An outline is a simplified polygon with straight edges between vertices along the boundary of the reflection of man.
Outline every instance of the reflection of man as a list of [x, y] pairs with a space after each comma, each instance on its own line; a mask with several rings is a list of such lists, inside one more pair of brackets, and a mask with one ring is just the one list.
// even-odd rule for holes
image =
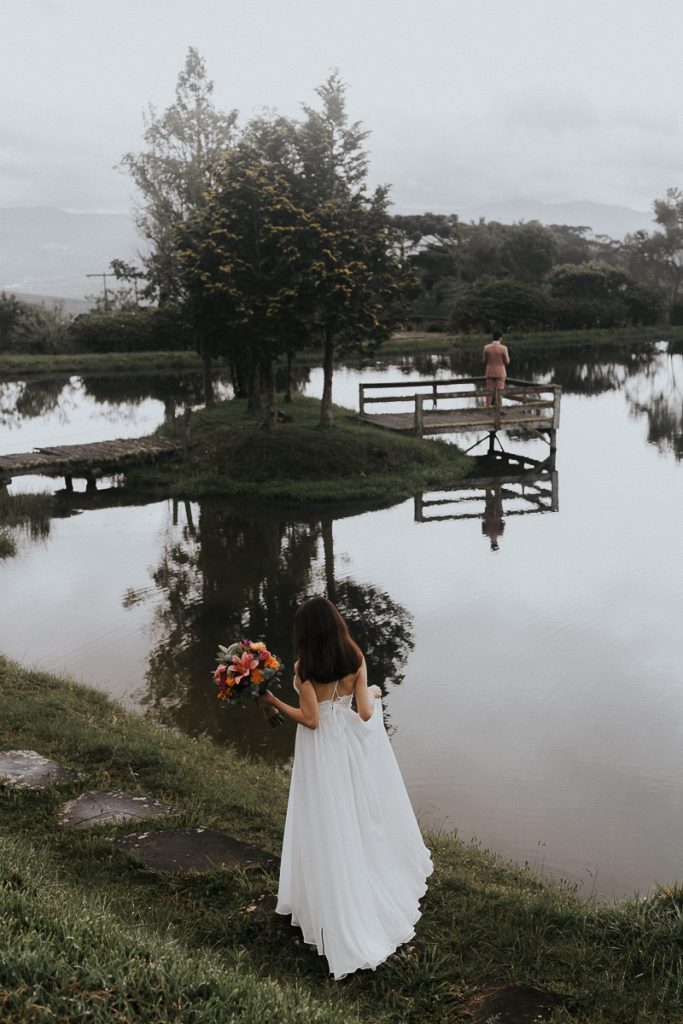
[[482, 524], [482, 533], [489, 538], [492, 552], [499, 550], [498, 539], [503, 533], [505, 526], [503, 518], [503, 512], [502, 489], [500, 484], [496, 484], [486, 488], [485, 497], [485, 507]]
[[506, 377], [506, 367], [510, 361], [509, 353], [507, 347], [502, 344], [502, 331], [494, 330], [492, 334], [492, 341], [483, 347], [483, 359], [485, 364], [486, 386], [488, 391], [486, 402], [487, 406], [492, 405], [495, 391], [504, 389]]

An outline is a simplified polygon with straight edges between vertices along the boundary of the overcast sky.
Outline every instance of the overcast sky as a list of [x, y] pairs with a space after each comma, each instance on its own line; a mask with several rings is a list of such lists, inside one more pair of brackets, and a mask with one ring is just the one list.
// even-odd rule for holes
[[133, 194], [127, 177], [113, 168], [125, 151], [140, 149], [143, 110], [150, 101], [160, 109], [172, 103], [175, 83], [189, 46], [195, 46], [206, 61], [218, 107], [238, 108], [243, 121], [264, 105], [295, 115], [334, 66], [348, 83], [350, 113], [368, 127], [373, 182], [390, 182], [395, 205], [402, 210], [453, 209], [526, 197], [552, 202], [587, 200], [645, 209], [671, 185], [683, 185], [683, 3], [679, 0], [157, 0], [0, 0], [0, 206], [48, 204], [75, 210], [128, 211]]

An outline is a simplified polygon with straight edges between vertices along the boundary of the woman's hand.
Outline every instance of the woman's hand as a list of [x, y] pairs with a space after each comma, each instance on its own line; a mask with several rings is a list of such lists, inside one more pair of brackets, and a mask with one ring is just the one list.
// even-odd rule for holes
[[378, 685], [373, 685], [368, 687], [368, 691], [371, 696], [375, 699], [382, 699], [382, 691]]
[[267, 691], [258, 697], [258, 702], [262, 708], [276, 705], [276, 699], [270, 691]]

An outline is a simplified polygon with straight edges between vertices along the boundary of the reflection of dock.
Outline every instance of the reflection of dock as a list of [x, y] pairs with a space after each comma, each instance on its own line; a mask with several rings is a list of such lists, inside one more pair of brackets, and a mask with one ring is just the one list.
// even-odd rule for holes
[[24, 475], [41, 475], [53, 477], [64, 476], [67, 489], [71, 489], [73, 478], [85, 478], [90, 486], [95, 487], [98, 477], [115, 474], [133, 465], [175, 455], [179, 452], [179, 443], [151, 436], [145, 437], [47, 448], [39, 448], [34, 451], [0, 456], [0, 485], [10, 484], [13, 477]]
[[[426, 492], [415, 496], [415, 521], [422, 522], [453, 520], [482, 519], [482, 531], [491, 537], [493, 543], [504, 530], [504, 517], [555, 512], [559, 511], [559, 494], [558, 473], [552, 460], [535, 464], [524, 458], [500, 453], [482, 460], [483, 466], [491, 467], [494, 471], [466, 478], [457, 487], [442, 491]], [[514, 470], [514, 462], [521, 463], [520, 469]], [[530, 464], [526, 469], [524, 463]]]
[[[482, 430], [490, 434], [507, 429], [524, 429], [548, 442], [554, 451], [556, 444], [556, 433], [559, 428], [561, 388], [557, 385], [538, 384], [509, 378], [504, 391], [487, 392], [484, 377], [440, 380], [423, 380], [399, 382], [363, 383], [359, 385], [359, 417], [365, 422], [386, 429], [419, 435], [443, 433], [469, 433]], [[368, 405], [394, 406], [393, 411], [368, 412]], [[492, 405], [484, 404], [492, 397]]]

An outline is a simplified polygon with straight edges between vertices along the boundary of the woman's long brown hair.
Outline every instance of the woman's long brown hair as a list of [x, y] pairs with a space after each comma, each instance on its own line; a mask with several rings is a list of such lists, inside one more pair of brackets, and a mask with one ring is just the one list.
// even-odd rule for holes
[[320, 683], [332, 682], [357, 671], [362, 663], [362, 653], [350, 634], [346, 623], [333, 603], [324, 597], [313, 597], [300, 606], [295, 616], [293, 645], [295, 656], [299, 663], [298, 674], [302, 681], [310, 680]]

